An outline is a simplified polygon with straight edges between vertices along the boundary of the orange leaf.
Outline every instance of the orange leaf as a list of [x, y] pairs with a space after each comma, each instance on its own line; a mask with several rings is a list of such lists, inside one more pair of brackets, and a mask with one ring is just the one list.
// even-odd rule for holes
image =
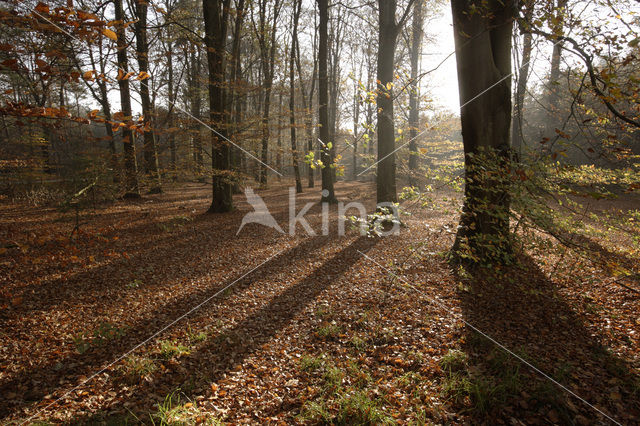
[[39, 2], [34, 9], [35, 11], [41, 14], [49, 14], [49, 6], [41, 2]]
[[92, 70], [90, 70], [83, 73], [83, 79], [92, 81], [94, 79], [93, 75], [94, 71]]
[[102, 30], [102, 34], [108, 38], [114, 41], [117, 41], [117, 36], [115, 32], [109, 29], [105, 28]]
[[150, 74], [146, 72], [142, 71], [141, 71], [136, 78], [138, 80], [144, 80], [148, 78], [150, 78]]

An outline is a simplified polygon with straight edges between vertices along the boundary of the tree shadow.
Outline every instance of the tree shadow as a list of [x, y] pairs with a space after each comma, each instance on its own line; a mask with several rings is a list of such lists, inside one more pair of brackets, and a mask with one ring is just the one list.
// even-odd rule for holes
[[[364, 237], [359, 237], [350, 244], [340, 250], [303, 278], [273, 298], [264, 306], [230, 328], [212, 335], [192, 353], [179, 359], [180, 364], [189, 365], [189, 370], [176, 371], [155, 377], [153, 381], [143, 381], [136, 390], [137, 394], [169, 395], [178, 389], [187, 400], [194, 400], [198, 395], [198, 389], [208, 389], [210, 385], [223, 378], [237, 366], [271, 340], [293, 320], [295, 316], [311, 303], [325, 290], [336, 283], [361, 257], [360, 252], [367, 252], [380, 240]], [[144, 416], [148, 414], [149, 407], [136, 407], [137, 415]], [[112, 405], [101, 408], [103, 412], [108, 412], [116, 406]], [[326, 241], [326, 237], [316, 237], [315, 239]], [[84, 419], [74, 419], [81, 424]]]
[[[0, 384], [0, 396], [20, 391], [23, 400], [4, 401], [0, 406], [0, 419], [4, 419], [13, 412], [31, 405], [60, 388], [62, 384], [80, 383], [81, 377], [88, 377], [106, 363], [113, 360], [147, 338], [171, 320], [158, 323], [158, 318], [177, 318], [189, 308], [205, 300], [230, 282], [184, 295], [168, 304], [157, 307], [155, 311], [131, 325], [123, 335], [107, 344], [95, 347], [83, 354], [76, 353], [61, 359], [56, 359], [33, 368], [27, 368], [14, 378]], [[359, 238], [311, 274], [304, 281], [289, 288], [256, 313], [226, 332], [231, 335], [250, 334], [255, 336], [251, 345], [244, 345], [236, 341], [230, 344], [216, 338], [187, 360], [191, 363], [197, 363], [209, 378], [228, 370], [231, 365], [251, 353], [291, 320], [293, 316], [332, 282], [327, 276], [335, 277], [348, 269], [352, 265], [343, 259], [352, 259], [357, 250], [366, 250], [376, 242], [366, 238]], [[299, 257], [312, 252], [327, 244], [329, 237], [312, 237], [267, 261], [257, 272], [261, 280], [267, 280], [270, 276], [280, 274], [283, 268], [289, 265]], [[249, 289], [256, 278], [253, 273], [234, 284], [232, 292], [238, 293]], [[202, 312], [215, 312], [231, 293], [225, 292], [202, 308]], [[179, 384], [173, 375], [166, 386], [176, 388]], [[235, 358], [229, 358], [229, 354], [235, 354]], [[158, 335], [154, 340], [162, 338]], [[228, 348], [224, 345], [233, 345]]]
[[[518, 266], [507, 267], [500, 272], [476, 271], [471, 279], [464, 281], [469, 285], [458, 292], [465, 320], [596, 407], [623, 424], [637, 423], [640, 418], [640, 375], [631, 363], [615, 354], [601, 343], [600, 329], [590, 328], [559, 292], [555, 284], [542, 272], [531, 258], [525, 255], [519, 255]], [[514, 417], [525, 421], [573, 424], [612, 423], [595, 410], [548, 380], [468, 326], [463, 346], [466, 361], [457, 363], [457, 367], [446, 369], [444, 386], [449, 397], [457, 408], [470, 414], [475, 422], [484, 423], [501, 419], [508, 423]]]

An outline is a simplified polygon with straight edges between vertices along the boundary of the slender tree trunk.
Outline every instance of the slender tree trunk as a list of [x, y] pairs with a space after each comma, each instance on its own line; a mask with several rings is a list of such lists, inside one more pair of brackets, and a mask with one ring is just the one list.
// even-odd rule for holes
[[[233, 123], [233, 136], [238, 135], [242, 118], [242, 105], [240, 93], [241, 60], [240, 53], [242, 34], [242, 30], [245, 14], [245, 0], [239, 0], [236, 6], [236, 16], [234, 26], [234, 35], [231, 55], [233, 63], [232, 64], [230, 80], [231, 80], [231, 91], [230, 96], [231, 104], [231, 108], [234, 112]], [[232, 166], [234, 170], [240, 170], [240, 150], [236, 148], [232, 148]]]
[[486, 261], [504, 261], [509, 252], [509, 178], [507, 170], [510, 158], [511, 82], [511, 52], [513, 4], [509, 1], [490, 0], [481, 7], [479, 12], [473, 13], [469, 0], [451, 0], [460, 97], [462, 130], [465, 159], [465, 196], [460, 225], [452, 252], [455, 260]]
[[110, 155], [110, 165], [113, 171], [113, 182], [117, 184], [120, 180], [120, 175], [119, 165], [115, 141], [115, 137], [112, 125], [112, 115], [105, 86], [105, 88], [102, 99], [103, 99], [102, 106], [105, 119], [105, 129], [108, 139]]
[[[524, 142], [522, 123], [525, 97], [528, 80], [532, 50], [532, 44], [533, 38], [532, 33], [526, 32], [523, 37], [523, 47], [520, 68], [518, 74], [512, 123], [512, 148], [519, 160], [522, 160], [522, 149]], [[525, 12], [525, 19], [529, 22], [532, 16], [533, 8], [531, 4]]]
[[322, 202], [337, 203], [334, 191], [334, 184], [331, 171], [331, 156], [327, 145], [330, 137], [329, 133], [328, 98], [328, 75], [327, 71], [328, 53], [328, 0], [317, 0], [320, 21], [319, 24], [319, 50], [318, 55], [319, 71], [318, 75], [319, 85], [318, 101], [320, 133], [320, 139], [324, 145], [321, 149], [322, 173]]
[[[419, 71], [419, 63], [423, 34], [422, 28], [423, 24], [423, 16], [422, 12], [423, 0], [417, 0], [415, 6], [413, 15], [412, 28], [411, 53], [410, 57], [411, 67], [411, 72], [409, 124], [409, 136], [410, 140], [409, 145], [409, 167], [410, 171], [415, 171], [418, 165], [417, 162], [418, 158], [417, 141], [419, 122], [419, 96], [420, 98], [418, 77]], [[413, 185], [413, 173], [410, 178]]]
[[167, 126], [171, 129], [168, 135], [170, 147], [170, 172], [172, 181], [177, 181], [177, 151], [175, 137], [175, 132], [173, 131], [174, 125], [173, 114], [172, 109], [176, 99], [174, 91], [173, 62], [173, 48], [172, 41], [169, 39], [167, 55], [168, 77], [167, 85], [168, 91], [168, 109]]
[[271, 95], [273, 84], [275, 61], [277, 24], [277, 20], [280, 9], [280, 0], [276, 0], [273, 7], [272, 23], [266, 23], [267, 8], [266, 1], [260, 3], [260, 33], [258, 35], [261, 53], [261, 59], [264, 77], [263, 88], [264, 86], [264, 97], [262, 123], [262, 146], [260, 170], [260, 183], [266, 186], [267, 182], [268, 144], [269, 144], [270, 130], [269, 126]]
[[360, 105], [359, 86], [362, 76], [362, 62], [360, 65], [358, 77], [357, 81], [354, 80], [353, 108], [353, 141], [352, 164], [352, 180], [357, 180], [357, 155], [358, 145], [359, 131], [360, 109]]
[[232, 186], [229, 174], [230, 166], [230, 152], [229, 145], [220, 135], [224, 136], [225, 108], [223, 83], [225, 78], [225, 50], [226, 34], [230, 0], [203, 0], [203, 6], [205, 29], [205, 42], [207, 49], [207, 59], [209, 70], [209, 77], [208, 86], [210, 110], [212, 153], [212, 179], [213, 199], [209, 212], [216, 213], [227, 212], [233, 209]]
[[376, 180], [377, 188], [377, 202], [397, 202], [396, 183], [395, 146], [394, 111], [393, 98], [394, 66], [396, 43], [398, 28], [395, 22], [396, 0], [378, 0], [379, 14], [379, 31], [377, 65], [377, 72], [378, 92], [377, 96], [378, 150], [377, 176]]
[[[120, 93], [121, 106], [126, 126], [122, 128], [122, 137], [124, 156], [125, 178], [125, 198], [140, 198], [137, 174], [137, 166], [134, 135], [129, 125], [132, 125], [132, 115], [129, 80], [119, 77], [118, 82]], [[119, 74], [126, 75], [128, 71], [127, 46], [124, 23], [125, 21], [122, 0], [114, 0], [115, 10], [115, 18], [118, 23], [117, 28], [117, 57]]]
[[[562, 42], [556, 41], [553, 47], [547, 93], [548, 110], [547, 117], [547, 123], [546, 136], [550, 138], [555, 135], [555, 129], [559, 120], [558, 116], [559, 112], [559, 105], [560, 95], [559, 91], [560, 65], [562, 54]], [[555, 9], [555, 22], [552, 24], [554, 33], [559, 35], [563, 34], [564, 24], [563, 12], [568, 0], [557, 0], [557, 5]]]
[[[283, 162], [284, 154], [282, 146], [282, 137], [283, 115], [283, 110], [282, 106], [283, 102], [283, 94], [281, 89], [278, 98], [278, 106], [277, 129], [277, 143], [276, 162], [276, 166], [280, 172], [284, 174], [284, 166]], [[279, 182], [282, 176], [278, 176], [278, 180]]]
[[303, 192], [300, 174], [298, 159], [298, 153], [296, 141], [295, 101], [295, 69], [294, 65], [295, 61], [296, 44], [298, 43], [297, 36], [298, 24], [300, 12], [302, 4], [302, 0], [297, 0], [294, 4], [293, 27], [289, 66], [289, 81], [290, 85], [289, 104], [290, 128], [290, 135], [292, 155], [292, 160], [296, 184], [296, 192], [299, 193]]
[[152, 125], [152, 108], [149, 87], [150, 76], [144, 79], [144, 75], [148, 75], [149, 67], [147, 29], [147, 3], [143, 0], [136, 0], [135, 7], [137, 21], [135, 25], [136, 45], [137, 58], [139, 70], [143, 75], [140, 82], [140, 94], [142, 109], [144, 130], [143, 137], [144, 142], [143, 147], [146, 174], [151, 183], [149, 193], [158, 193], [162, 192], [161, 185], [161, 180], [158, 168], [158, 160], [154, 134], [151, 129]]
[[[315, 87], [318, 61], [316, 51], [316, 35], [314, 31], [313, 47], [314, 55], [313, 68], [310, 85], [308, 103], [307, 101], [304, 87], [302, 83], [303, 78], [301, 66], [299, 43], [296, 43], [296, 56], [298, 73], [301, 86], [301, 95], [303, 107], [306, 111], [305, 124], [307, 140], [307, 153], [314, 152], [314, 144], [313, 113], [313, 98]], [[309, 163], [307, 170], [307, 180], [308, 188], [314, 188], [314, 170]]]

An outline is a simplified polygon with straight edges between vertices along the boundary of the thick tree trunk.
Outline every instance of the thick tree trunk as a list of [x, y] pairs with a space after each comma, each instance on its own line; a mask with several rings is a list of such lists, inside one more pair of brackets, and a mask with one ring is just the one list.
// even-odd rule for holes
[[[136, 158], [134, 134], [129, 126], [132, 122], [132, 115], [129, 80], [121, 77], [118, 81], [122, 111], [124, 115], [124, 121], [128, 125], [122, 128], [122, 137], [124, 156], [125, 178], [125, 198], [140, 198], [137, 174], [137, 163]], [[127, 47], [127, 42], [125, 38], [124, 15], [122, 0], [114, 0], [115, 10], [115, 18], [118, 23], [117, 27], [117, 57], [119, 74], [123, 76], [127, 74], [128, 70]]]
[[216, 213], [227, 212], [233, 209], [232, 186], [229, 174], [230, 166], [230, 151], [228, 143], [221, 137], [225, 132], [224, 126], [225, 118], [224, 110], [225, 106], [223, 89], [225, 66], [225, 55], [224, 48], [226, 40], [226, 33], [230, 0], [203, 0], [203, 6], [205, 29], [205, 42], [207, 49], [207, 59], [209, 70], [209, 79], [208, 86], [210, 110], [212, 151], [212, 177], [213, 199], [209, 212]]
[[[154, 134], [151, 129], [152, 125], [152, 108], [149, 87], [149, 82], [152, 77], [146, 78], [143, 77], [140, 82], [140, 95], [142, 108], [144, 131], [143, 136], [144, 140], [143, 149], [145, 164], [145, 171], [148, 179], [150, 179], [150, 188], [149, 193], [158, 193], [162, 192], [161, 185], [161, 179], [158, 168], [158, 160]], [[136, 0], [135, 8], [137, 20], [135, 27], [137, 59], [140, 73], [147, 75], [149, 68], [147, 30], [147, 5], [146, 0]]]
[[318, 75], [319, 85], [318, 101], [319, 103], [319, 111], [320, 139], [324, 145], [321, 149], [322, 173], [322, 195], [321, 202], [337, 203], [334, 191], [334, 184], [331, 171], [332, 164], [330, 151], [327, 147], [330, 137], [329, 133], [328, 98], [328, 74], [327, 70], [328, 62], [328, 0], [317, 0], [320, 21], [319, 24], [319, 47], [318, 55], [319, 71]]
[[453, 250], [454, 259], [459, 260], [465, 259], [474, 262], [505, 261], [509, 254], [509, 183], [508, 168], [510, 157], [509, 141], [511, 113], [511, 64], [512, 6], [511, 1], [491, 0], [482, 6], [478, 5], [480, 12], [472, 13], [473, 0], [452, 0], [452, 9], [461, 110], [462, 132], [465, 157], [465, 196], [460, 224]]
[[393, 101], [394, 61], [398, 28], [395, 22], [396, 0], [378, 0], [379, 12], [379, 31], [377, 65], [377, 72], [378, 92], [377, 96], [378, 150], [377, 176], [376, 180], [377, 188], [377, 202], [397, 202], [396, 185], [395, 146], [394, 114]]
[[[410, 140], [409, 145], [409, 170], [416, 171], [418, 164], [417, 139], [419, 123], [419, 85], [418, 81], [420, 53], [423, 35], [422, 27], [423, 25], [422, 0], [418, 0], [415, 5], [412, 24], [412, 35], [410, 60], [411, 64], [411, 72], [409, 124], [409, 136]], [[413, 181], [413, 174], [410, 179]]]
[[292, 160], [296, 185], [296, 192], [301, 193], [303, 192], [299, 167], [296, 134], [295, 107], [295, 58], [296, 46], [298, 42], [297, 37], [298, 23], [303, 0], [298, 0], [294, 3], [293, 28], [289, 64], [289, 81], [290, 85], [289, 102], [290, 132], [290, 136], [292, 155]]

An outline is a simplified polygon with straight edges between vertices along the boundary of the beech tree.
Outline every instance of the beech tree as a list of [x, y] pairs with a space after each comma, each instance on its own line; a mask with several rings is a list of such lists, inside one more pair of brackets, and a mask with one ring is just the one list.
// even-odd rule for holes
[[452, 253], [456, 259], [501, 258], [504, 253], [509, 251], [509, 211], [510, 203], [508, 177], [504, 169], [510, 159], [511, 89], [511, 45], [514, 11], [512, 1], [491, 0], [487, 1], [465, 0], [451, 0], [461, 111], [462, 132], [465, 160], [465, 181], [464, 200], [460, 223]]
[[415, 0], [409, 0], [405, 10], [397, 23], [396, 18], [397, 0], [378, 0], [378, 18], [379, 26], [377, 64], [377, 82], [378, 86], [377, 103], [378, 143], [378, 158], [376, 183], [377, 191], [377, 202], [397, 202], [396, 180], [395, 147], [394, 104], [393, 95], [394, 73], [394, 65], [397, 37], [408, 17], [411, 7]]
[[227, 212], [233, 209], [232, 186], [230, 179], [230, 148], [228, 142], [224, 139], [225, 129], [223, 124], [224, 120], [225, 105], [223, 84], [225, 80], [225, 47], [227, 27], [229, 16], [229, 8], [230, 0], [203, 0], [203, 10], [205, 29], [205, 44], [207, 48], [207, 60], [209, 71], [208, 89], [210, 110], [212, 154], [212, 164], [213, 174], [212, 179], [213, 199], [209, 211], [215, 213]]
[[134, 9], [136, 18], [135, 29], [137, 62], [139, 68], [140, 94], [143, 118], [143, 137], [144, 142], [143, 147], [145, 170], [147, 176], [152, 182], [149, 193], [157, 193], [162, 192], [160, 174], [158, 168], [158, 163], [157, 152], [154, 133], [152, 130], [153, 122], [152, 117], [153, 111], [149, 88], [149, 81], [151, 77], [149, 74], [149, 48], [147, 32], [147, 4], [145, 0], [135, 0]]
[[291, 40], [291, 45], [289, 61], [289, 81], [290, 85], [289, 102], [290, 130], [290, 139], [292, 154], [292, 160], [296, 185], [296, 193], [302, 193], [302, 186], [298, 158], [298, 151], [296, 137], [295, 102], [295, 66], [294, 68], [296, 47], [298, 42], [298, 25], [302, 4], [302, 0], [297, 0], [294, 4], [294, 9], [292, 18], [293, 22], [293, 30]]
[[128, 73], [127, 41], [125, 35], [125, 19], [122, 0], [114, 0], [116, 24], [117, 44], [118, 81], [123, 118], [126, 125], [122, 127], [122, 139], [124, 155], [125, 181], [125, 198], [139, 198], [140, 196], [137, 174], [137, 162], [136, 158], [134, 134], [131, 129], [132, 119], [131, 97], [129, 83], [129, 78], [124, 78]]
[[328, 10], [328, 0], [317, 0], [319, 17], [318, 69], [318, 93], [319, 127], [320, 125], [319, 133], [322, 168], [322, 202], [337, 203], [334, 190], [334, 183], [331, 171], [332, 163], [330, 134], [328, 108], [329, 99], [328, 86], [328, 21], [329, 17]]

